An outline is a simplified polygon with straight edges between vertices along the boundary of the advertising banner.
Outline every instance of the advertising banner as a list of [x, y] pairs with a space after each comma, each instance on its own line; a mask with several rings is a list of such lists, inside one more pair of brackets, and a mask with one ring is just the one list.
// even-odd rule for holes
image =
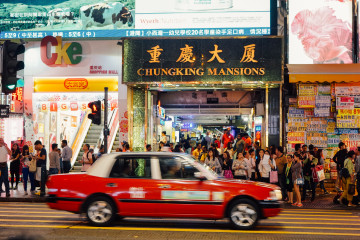
[[330, 107], [324, 107], [322, 108], [315, 108], [314, 111], [314, 117], [329, 117], [330, 115]]
[[353, 83], [343, 84], [345, 83], [337, 84], [339, 83], [335, 84], [335, 95], [338, 96], [345, 96], [360, 95], [360, 84], [358, 83]]
[[228, 36], [270, 35], [271, 1], [265, 0], [252, 1], [248, 0], [241, 1], [235, 0], [127, 0], [58, 0], [54, 2], [46, 0], [22, 0], [12, 1], [0, 0], [1, 7], [0, 24], [0, 39], [33, 38], [42, 38], [46, 36], [61, 36], [65, 38], [101, 38], [146, 37]]
[[338, 135], [332, 135], [328, 134], [327, 137], [328, 138], [327, 145], [328, 148], [334, 148], [338, 147], [338, 145], [340, 142], [340, 136]]
[[353, 109], [339, 109], [338, 111], [338, 115], [359, 115], [360, 117], [360, 109], [356, 109], [357, 108]]
[[335, 119], [327, 119], [327, 125], [328, 123], [326, 131], [328, 134], [335, 134], [336, 123]]
[[316, 108], [330, 108], [331, 106], [331, 96], [329, 95], [325, 96], [319, 95], [320, 96], [316, 96], [315, 104]]
[[318, 85], [317, 88], [317, 95], [331, 95], [331, 85]]
[[219, 39], [214, 38], [210, 39], [123, 39], [124, 55], [124, 68], [123, 83], [143, 83], [170, 82], [174, 83], [194, 81], [201, 82], [224, 83], [224, 81], [231, 82], [257, 82], [261, 81], [268, 82], [277, 82], [282, 81], [282, 67], [283, 59], [281, 45], [282, 47], [282, 39], [277, 37], [273, 38], [264, 37], [259, 38]]
[[286, 131], [290, 132], [305, 131], [307, 130], [307, 123], [308, 125], [307, 119], [303, 118], [289, 118], [288, 120], [288, 125], [287, 123], [288, 130]]
[[350, 109], [350, 110], [354, 109], [354, 97], [337, 97], [336, 100], [336, 108], [337, 110], [342, 109]]
[[299, 96], [312, 96], [316, 95], [317, 89], [316, 91], [317, 85], [305, 84], [299, 84], [298, 88], [299, 90]]
[[312, 109], [304, 109], [305, 118], [309, 118], [314, 117], [314, 110]]
[[360, 136], [357, 134], [349, 134], [344, 136], [346, 136], [346, 137], [343, 141], [349, 149], [354, 149], [360, 146]]
[[337, 128], [359, 128], [360, 126], [360, 116], [352, 115], [338, 115], [336, 119], [337, 123]]
[[299, 144], [305, 143], [305, 132], [288, 132], [287, 135], [287, 142], [290, 144], [296, 144], [301, 143]]
[[339, 128], [335, 129], [335, 134], [339, 135], [348, 134], [359, 134], [359, 129], [344, 129]]
[[354, 96], [354, 107], [356, 108], [360, 108], [360, 96]]
[[330, 63], [334, 64], [339, 63], [352, 63], [352, 1], [348, 0], [309, 0], [295, 1], [288, 1], [289, 17], [289, 64], [315, 64]]
[[327, 148], [328, 141], [327, 137], [327, 133], [311, 132], [307, 132], [306, 137], [306, 141], [307, 145], [311, 145], [311, 144], [317, 147], [322, 148]]
[[315, 108], [315, 97], [314, 95], [312, 96], [298, 96], [298, 107], [301, 108]]
[[312, 119], [309, 119], [307, 127], [307, 131], [312, 132], [326, 132], [327, 128], [327, 120], [315, 118], [310, 118]]
[[290, 107], [289, 110], [289, 117], [292, 118], [304, 118], [305, 114], [304, 116], [304, 109], [294, 108], [295, 107]]

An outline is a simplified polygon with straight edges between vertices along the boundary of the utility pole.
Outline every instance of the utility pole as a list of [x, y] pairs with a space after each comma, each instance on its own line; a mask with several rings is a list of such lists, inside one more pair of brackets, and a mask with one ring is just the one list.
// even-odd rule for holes
[[108, 87], [105, 87], [104, 89], [105, 93], [104, 106], [104, 139], [104, 152], [105, 154], [108, 153], [108, 138], [109, 134], [108, 123]]

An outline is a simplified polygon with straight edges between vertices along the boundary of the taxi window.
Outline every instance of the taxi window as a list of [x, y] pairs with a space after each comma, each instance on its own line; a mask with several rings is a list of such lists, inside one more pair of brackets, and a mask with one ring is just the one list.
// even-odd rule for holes
[[120, 157], [116, 159], [116, 160], [113, 167], [109, 177], [112, 178], [151, 178], [150, 158], [138, 157]]
[[187, 161], [179, 158], [173, 158], [169, 157], [167, 158], [159, 158], [160, 167], [161, 171], [162, 179], [182, 179], [193, 180], [197, 180], [197, 179], [194, 175], [195, 172], [199, 172], [199, 170], [192, 165]]

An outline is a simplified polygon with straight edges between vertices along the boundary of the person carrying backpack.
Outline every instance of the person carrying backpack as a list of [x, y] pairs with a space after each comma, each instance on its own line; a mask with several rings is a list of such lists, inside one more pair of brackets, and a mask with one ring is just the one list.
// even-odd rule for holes
[[353, 196], [354, 195], [349, 193], [349, 186], [350, 184], [354, 184], [355, 180], [354, 175], [354, 166], [353, 161], [355, 160], [356, 156], [355, 152], [353, 151], [349, 151], [348, 156], [344, 162], [344, 166], [342, 170], [341, 171], [341, 176], [343, 187], [343, 193], [339, 199], [338, 200], [339, 203], [341, 203], [343, 199], [347, 199], [349, 203], [348, 204], [349, 207], [354, 207], [357, 205], [352, 204]]
[[86, 172], [90, 167], [93, 163], [93, 159], [92, 155], [89, 150], [90, 149], [90, 145], [88, 144], [84, 144], [83, 148], [84, 152], [83, 157], [82, 155], [82, 160], [78, 161], [82, 164], [82, 168], [81, 170], [82, 172]]
[[315, 167], [318, 163], [318, 159], [314, 157], [313, 152], [307, 152], [306, 158], [303, 162], [304, 168], [303, 166], [304, 181], [304, 185], [302, 195], [302, 200], [304, 203], [306, 196], [306, 191], [307, 189], [311, 189], [312, 193], [311, 201], [314, 201], [316, 192], [316, 188], [317, 184], [318, 183], [314, 182], [312, 171], [312, 168], [316, 168]]

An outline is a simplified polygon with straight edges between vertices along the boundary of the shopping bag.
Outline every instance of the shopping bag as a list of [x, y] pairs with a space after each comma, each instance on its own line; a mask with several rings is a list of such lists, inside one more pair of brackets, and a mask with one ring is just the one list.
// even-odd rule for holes
[[315, 168], [311, 168], [312, 172], [313, 183], [314, 182], [316, 183], [319, 182], [319, 179]]
[[271, 171], [270, 174], [270, 183], [277, 183], [278, 181], [278, 173], [275, 169], [275, 171]]
[[231, 170], [224, 170], [224, 178], [232, 179], [233, 178], [233, 174]]
[[354, 195], [355, 193], [355, 184], [349, 184], [348, 190], [348, 194], [350, 195]]
[[325, 174], [324, 169], [322, 165], [319, 165], [315, 167], [316, 172], [318, 177], [318, 180], [321, 181], [325, 180]]
[[32, 173], [36, 172], [37, 168], [36, 164], [36, 160], [34, 159], [30, 161], [29, 164], [29, 172], [33, 172]]

